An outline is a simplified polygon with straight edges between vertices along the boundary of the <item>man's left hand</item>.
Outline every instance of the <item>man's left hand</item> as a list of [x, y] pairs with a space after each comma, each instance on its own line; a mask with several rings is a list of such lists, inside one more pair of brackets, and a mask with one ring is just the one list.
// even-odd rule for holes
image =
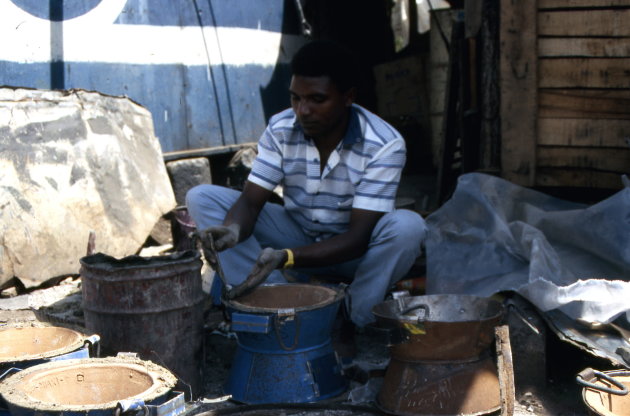
[[252, 270], [243, 283], [242, 283], [227, 292], [227, 299], [233, 299], [256, 287], [266, 279], [272, 271], [283, 266], [287, 260], [287, 252], [284, 250], [277, 250], [270, 248], [264, 248], [261, 252]]

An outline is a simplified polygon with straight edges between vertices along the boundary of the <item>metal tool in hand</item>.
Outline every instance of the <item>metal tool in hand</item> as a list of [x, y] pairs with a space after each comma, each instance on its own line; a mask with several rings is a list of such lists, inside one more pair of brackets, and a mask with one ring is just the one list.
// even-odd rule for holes
[[[216, 250], [213, 237], [210, 233], [208, 233], [205, 240], [208, 244], [205, 246], [201, 244], [202, 247], [207, 249], [212, 257], [212, 260], [206, 256], [206, 259], [211, 265], [215, 270], [221, 281], [225, 290], [224, 289], [224, 294], [233, 287], [228, 283], [221, 266], [220, 261], [217, 250]], [[201, 236], [195, 232], [193, 234], [193, 238], [196, 244], [201, 240]]]
[[211, 234], [209, 234], [208, 237], [210, 248], [211, 253], [214, 259], [214, 264], [215, 270], [219, 276], [221, 280], [226, 291], [229, 291], [232, 287], [227, 281], [224, 274], [220, 261], [218, 253], [215, 247], [214, 240]]

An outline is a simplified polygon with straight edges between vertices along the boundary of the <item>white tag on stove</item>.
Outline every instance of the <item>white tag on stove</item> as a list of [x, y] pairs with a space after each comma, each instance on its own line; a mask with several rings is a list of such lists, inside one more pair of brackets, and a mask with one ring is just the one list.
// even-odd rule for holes
[[293, 308], [286, 308], [284, 309], [278, 309], [277, 312], [278, 316], [283, 316], [283, 317], [287, 316], [291, 316], [295, 315], [295, 309]]

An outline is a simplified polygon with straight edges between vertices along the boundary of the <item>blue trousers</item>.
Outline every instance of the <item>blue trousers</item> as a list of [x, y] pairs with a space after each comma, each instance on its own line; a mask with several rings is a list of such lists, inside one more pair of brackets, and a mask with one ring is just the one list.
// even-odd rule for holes
[[[391, 285], [405, 276], [419, 254], [427, 233], [426, 223], [420, 215], [410, 210], [396, 210], [381, 216], [372, 233], [367, 252], [361, 257], [350, 261], [328, 267], [291, 269], [312, 276], [341, 276], [351, 281], [345, 301], [345, 305], [353, 322], [360, 328], [373, 321], [372, 307], [383, 301]], [[240, 284], [250, 272], [262, 248], [269, 247], [276, 249], [296, 247], [312, 244], [318, 240], [304, 232], [280, 204], [266, 203], [260, 213], [252, 235], [235, 247], [220, 253], [220, 259], [226, 278], [231, 285]], [[186, 202], [188, 210], [199, 230], [222, 223], [226, 214], [241, 193], [237, 191], [216, 185], [200, 185], [193, 188], [188, 192]], [[274, 270], [265, 283], [281, 283], [287, 281], [280, 270]]]

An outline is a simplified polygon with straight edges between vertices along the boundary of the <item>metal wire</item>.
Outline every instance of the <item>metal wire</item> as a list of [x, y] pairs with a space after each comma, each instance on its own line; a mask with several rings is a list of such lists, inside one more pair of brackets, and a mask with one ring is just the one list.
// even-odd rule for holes
[[305, 16], [301, 2], [301, 0], [295, 0], [296, 7], [298, 11], [299, 16], [301, 25], [302, 25], [302, 33], [305, 37], [310, 38], [311, 38], [312, 34], [312, 28], [311, 26], [306, 19]]

